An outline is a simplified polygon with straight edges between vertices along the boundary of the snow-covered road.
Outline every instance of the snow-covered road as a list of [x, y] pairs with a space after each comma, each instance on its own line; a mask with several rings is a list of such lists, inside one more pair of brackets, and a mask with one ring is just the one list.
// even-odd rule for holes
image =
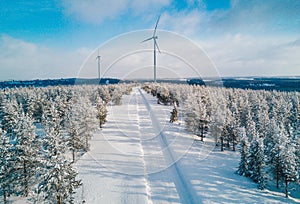
[[158, 105], [156, 99], [135, 87], [130, 96], [123, 96], [123, 105], [109, 107], [108, 121], [104, 128], [96, 134], [91, 141], [91, 150], [80, 158], [76, 165], [83, 183], [76, 195], [77, 204], [84, 202], [90, 204], [97, 203], [270, 203], [295, 202], [291, 199], [287, 200], [281, 195], [264, 191], [257, 190], [256, 185], [246, 178], [234, 174], [238, 159], [238, 154], [233, 152], [221, 153], [217, 150], [212, 150], [215, 146], [210, 137], [203, 143], [194, 139], [194, 136], [186, 132], [180, 123], [172, 124], [168, 122], [172, 107]]

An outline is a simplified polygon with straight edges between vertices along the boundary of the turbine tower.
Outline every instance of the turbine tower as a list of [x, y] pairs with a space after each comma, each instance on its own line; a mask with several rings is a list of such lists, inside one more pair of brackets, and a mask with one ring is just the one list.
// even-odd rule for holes
[[100, 59], [101, 57], [99, 53], [100, 52], [98, 47], [98, 54], [96, 58], [98, 61], [98, 78], [100, 81]]
[[158, 49], [159, 53], [161, 53], [157, 42], [158, 36], [157, 38], [156, 32], [157, 28], [160, 18], [160, 16], [159, 16], [156, 22], [156, 24], [153, 32], [153, 36], [147, 39], [146, 39], [140, 43], [142, 43], [150, 40], [153, 40], [154, 46], [154, 82], [156, 82], [156, 48]]

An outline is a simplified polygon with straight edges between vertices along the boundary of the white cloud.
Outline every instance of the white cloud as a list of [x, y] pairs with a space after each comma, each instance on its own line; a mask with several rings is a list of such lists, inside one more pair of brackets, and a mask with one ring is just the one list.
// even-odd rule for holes
[[128, 14], [128, 12], [135, 15], [140, 14], [151, 13], [155, 13], [163, 7], [168, 6], [171, 2], [171, 0], [149, 0], [145, 1], [137, 0], [83, 0], [85, 1], [79, 0], [63, 0], [62, 4], [63, 4], [65, 14], [76, 18], [81, 21], [89, 23], [97, 24], [101, 24], [104, 20], [109, 19], [113, 19], [121, 16], [124, 14]]
[[16, 39], [6, 35], [2, 35], [0, 39], [0, 65], [1, 73], [0, 80], [15, 79], [22, 79], [47, 78], [75, 77], [78, 70], [85, 57], [90, 53], [90, 49], [82, 48], [72, 51], [68, 51], [56, 50], [45, 47], [18, 39]]
[[63, 3], [65, 10], [64, 10], [67, 15], [73, 16], [80, 20], [97, 24], [101, 23], [105, 18], [113, 18], [116, 16], [120, 15], [126, 8], [128, 1], [129, 0], [84, 0], [86, 1], [78, 0], [64, 0]]
[[142, 14], [146, 11], [151, 13], [155, 13], [160, 9], [171, 4], [172, 0], [136, 0], [129, 0], [129, 6], [132, 11], [137, 14]]
[[221, 38], [217, 41], [205, 41], [200, 42], [217, 67], [221, 74], [225, 76], [262, 76], [267, 75], [272, 76], [291, 76], [300, 75], [300, 62], [298, 53], [300, 53], [300, 47], [297, 43], [299, 40], [287, 38], [272, 38], [256, 37], [249, 35], [235, 34], [237, 35], [228, 35], [222, 39]]
[[182, 34], [182, 35], [191, 36], [195, 35], [199, 30], [201, 26], [202, 21], [204, 17], [204, 14], [199, 11], [200, 10], [195, 9], [191, 11], [184, 10], [186, 11], [176, 12], [165, 12], [162, 14], [160, 26], [168, 30]]

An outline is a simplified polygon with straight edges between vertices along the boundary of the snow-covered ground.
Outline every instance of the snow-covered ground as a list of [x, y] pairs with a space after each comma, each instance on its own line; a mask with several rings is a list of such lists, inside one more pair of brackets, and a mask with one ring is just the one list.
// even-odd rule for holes
[[291, 198], [286, 199], [283, 193], [277, 193], [269, 191], [261, 191], [257, 189], [257, 185], [248, 179], [234, 173], [238, 165], [239, 155], [235, 152], [222, 152], [214, 149], [213, 138], [206, 138], [204, 143], [185, 131], [183, 123], [169, 124], [169, 118], [172, 107], [157, 104], [157, 100], [136, 87], [131, 94], [123, 97], [123, 105], [109, 107], [108, 121], [102, 130], [95, 134], [91, 142], [91, 150], [80, 158], [77, 163], [77, 169], [84, 185], [77, 192], [76, 197], [77, 203], [113, 203], [285, 203], [298, 203], [300, 199]]

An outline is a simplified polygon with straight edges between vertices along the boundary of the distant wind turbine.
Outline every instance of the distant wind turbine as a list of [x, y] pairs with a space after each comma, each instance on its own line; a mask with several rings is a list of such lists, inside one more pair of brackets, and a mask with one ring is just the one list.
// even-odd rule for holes
[[156, 82], [156, 48], [158, 49], [159, 53], [161, 53], [157, 42], [158, 36], [157, 38], [156, 32], [159, 21], [160, 20], [160, 16], [159, 16], [156, 22], [155, 28], [154, 29], [153, 36], [147, 39], [146, 39], [140, 43], [142, 43], [150, 40], [153, 40], [154, 44], [154, 82]]
[[100, 59], [101, 57], [99, 53], [100, 52], [98, 48], [98, 54], [96, 58], [98, 61], [98, 79], [100, 79]]

